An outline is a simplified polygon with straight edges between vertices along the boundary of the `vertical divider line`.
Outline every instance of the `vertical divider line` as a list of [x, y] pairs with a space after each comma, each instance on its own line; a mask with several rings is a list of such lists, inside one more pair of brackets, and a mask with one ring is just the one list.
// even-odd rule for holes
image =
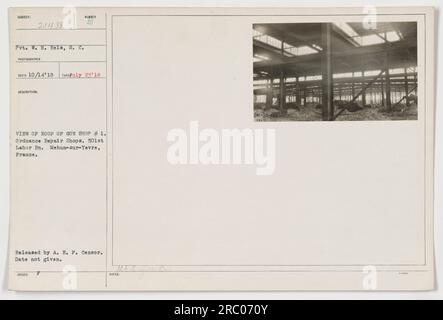
[[106, 203], [105, 208], [106, 208], [105, 213], [106, 213], [105, 220], [105, 238], [106, 236], [105, 243], [105, 287], [108, 288], [108, 49], [107, 18], [107, 13], [105, 13], [105, 69], [106, 77], [105, 92], [106, 96], [105, 111], [105, 121], [106, 147], [105, 156], [106, 166], [105, 164], [106, 170], [106, 177], [105, 181], [106, 185], [105, 187], [106, 193], [105, 199]]

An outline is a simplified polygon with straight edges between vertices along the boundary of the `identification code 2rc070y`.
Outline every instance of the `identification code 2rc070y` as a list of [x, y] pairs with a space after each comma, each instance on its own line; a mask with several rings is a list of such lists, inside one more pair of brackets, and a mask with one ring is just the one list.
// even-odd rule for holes
[[211, 308], [208, 306], [187, 306], [183, 304], [174, 308], [174, 315], [195, 315], [200, 316], [204, 318], [211, 313], [221, 315], [265, 315], [268, 309], [268, 305], [256, 305], [252, 304], [244, 305], [239, 304], [237, 305], [221, 304], [216, 307], [218, 308]]

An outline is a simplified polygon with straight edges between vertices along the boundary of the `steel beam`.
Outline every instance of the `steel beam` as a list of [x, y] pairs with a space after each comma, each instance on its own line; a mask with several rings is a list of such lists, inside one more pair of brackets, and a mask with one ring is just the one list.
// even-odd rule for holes
[[[363, 92], [365, 90], [371, 86], [380, 78], [384, 71], [381, 71], [378, 75], [373, 78], [370, 82], [366, 83], [364, 87], [360, 90], [358, 94], [353, 97], [352, 100], [347, 103], [348, 104], [355, 102]], [[345, 108], [342, 108], [334, 117], [333, 115], [333, 120], [335, 120], [340, 114], [344, 112]]]

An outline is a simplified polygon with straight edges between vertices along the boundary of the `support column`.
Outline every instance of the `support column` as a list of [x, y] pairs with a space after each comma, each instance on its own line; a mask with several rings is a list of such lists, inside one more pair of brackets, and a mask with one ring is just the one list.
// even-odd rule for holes
[[353, 71], [352, 76], [352, 82], [351, 86], [352, 84], [351, 95], [352, 95], [351, 100], [354, 98], [355, 94], [355, 84], [354, 75], [355, 75]]
[[366, 105], [366, 89], [364, 89], [365, 85], [365, 80], [364, 71], [362, 71], [362, 90], [363, 88], [362, 95], [362, 104], [363, 106]]
[[323, 46], [322, 65], [322, 96], [323, 94], [322, 103], [323, 101], [322, 119], [326, 121], [332, 121], [334, 116], [333, 93], [333, 83], [332, 60], [332, 23], [322, 23], [322, 42]]
[[385, 84], [384, 86], [384, 80], [382, 76], [381, 79], [381, 86], [380, 90], [381, 94], [381, 106], [384, 107], [385, 107], [385, 95], [384, 88]]
[[272, 107], [273, 91], [273, 79], [271, 78], [268, 82], [267, 94], [266, 99], [266, 108], [268, 109]]
[[417, 78], [417, 68], [414, 75], [414, 85], [416, 89], [415, 90], [415, 95], [417, 96], [418, 89]]
[[283, 70], [280, 71], [279, 88], [279, 107], [281, 111], [284, 110], [285, 105], [286, 101], [285, 88], [285, 79]]
[[[286, 102], [285, 91], [285, 83], [284, 78], [285, 80], [284, 72], [281, 68], [280, 72], [279, 85], [279, 109], [282, 111], [284, 108]], [[285, 39], [282, 39], [281, 44], [281, 54], [283, 58], [284, 56], [284, 49]]]
[[296, 89], [295, 93], [296, 99], [296, 105], [299, 106], [301, 105], [301, 101], [300, 92], [301, 92], [300, 88], [299, 77], [296, 77]]
[[385, 55], [385, 77], [386, 97], [386, 107], [387, 111], [392, 111], [391, 94], [391, 87], [389, 69], [389, 59], [388, 52], [386, 52]]

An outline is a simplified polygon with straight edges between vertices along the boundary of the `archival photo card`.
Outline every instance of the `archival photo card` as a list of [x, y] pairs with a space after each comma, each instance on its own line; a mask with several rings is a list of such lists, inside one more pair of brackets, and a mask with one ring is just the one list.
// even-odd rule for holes
[[9, 289], [22, 291], [144, 291], [163, 291], [431, 290], [435, 287], [433, 232], [435, 21], [433, 7], [367, 8], [141, 8], [41, 7], [10, 9], [11, 131], [10, 155], [11, 171], [11, 219], [9, 253]]

